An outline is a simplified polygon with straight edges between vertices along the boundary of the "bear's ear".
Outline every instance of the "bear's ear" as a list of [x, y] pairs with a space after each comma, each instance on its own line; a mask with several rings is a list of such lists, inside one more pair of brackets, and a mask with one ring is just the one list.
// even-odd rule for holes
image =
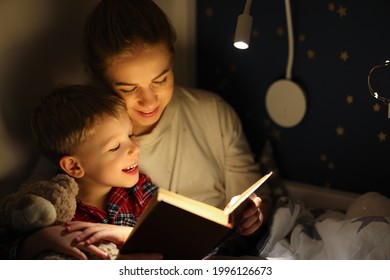
[[71, 156], [63, 156], [60, 160], [59, 162], [60, 166], [64, 172], [65, 172], [70, 176], [77, 179], [83, 177], [85, 173], [83, 168], [80, 163], [75, 157]]

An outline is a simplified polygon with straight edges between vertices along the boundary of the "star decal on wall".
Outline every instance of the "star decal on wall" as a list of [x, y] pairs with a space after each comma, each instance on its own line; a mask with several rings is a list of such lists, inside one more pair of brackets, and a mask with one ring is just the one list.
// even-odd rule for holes
[[274, 128], [273, 130], [272, 128], [271, 135], [271, 136], [274, 140], [279, 141], [281, 140], [281, 130]]
[[372, 105], [374, 112], [379, 112], [381, 107], [380, 106], [377, 102], [375, 105], [374, 103], [373, 107]]
[[343, 136], [344, 134], [344, 128], [342, 126], [338, 126], [336, 129], [336, 132], [338, 136]]
[[315, 55], [315, 51], [311, 49], [309, 49], [306, 53], [308, 58], [310, 59], [314, 59]]
[[330, 170], [334, 170], [335, 168], [335, 166], [333, 162], [329, 162], [328, 165], [328, 169]]
[[340, 52], [340, 59], [344, 61], [344, 62], [348, 60], [349, 58], [348, 52], [346, 51], [342, 51], [344, 52]]
[[206, 17], [210, 17], [214, 16], [214, 9], [212, 7], [208, 7], [205, 12]]
[[334, 3], [329, 3], [328, 6], [328, 10], [332, 12], [334, 12], [334, 11], [336, 7]]
[[282, 27], [278, 27], [276, 30], [277, 37], [278, 36], [283, 36], [285, 33], [284, 29]]
[[270, 126], [271, 125], [271, 121], [267, 118], [266, 117], [263, 121], [263, 124], [266, 126]]
[[387, 134], [382, 131], [379, 131], [381, 132], [377, 135], [378, 137], [380, 142], [386, 141]]
[[321, 154], [320, 157], [320, 161], [326, 164], [326, 167], [329, 168], [327, 169], [331, 171], [335, 170], [335, 164], [333, 162], [329, 161], [328, 162], [328, 158], [326, 154]]
[[346, 102], [349, 104], [352, 104], [354, 100], [352, 95], [348, 95], [346, 98]]
[[338, 13], [340, 18], [345, 17], [343, 16], [347, 16], [347, 11], [346, 13], [347, 7], [340, 6], [337, 10], [337, 14]]
[[355, 220], [351, 221], [351, 223], [359, 222], [363, 222], [362, 223], [359, 228], [358, 227], [357, 233], [364, 228], [370, 224], [370, 223], [375, 222], [381, 222], [389, 224], [389, 222], [385, 217], [381, 216], [365, 216], [367, 217], [362, 217], [358, 218]]

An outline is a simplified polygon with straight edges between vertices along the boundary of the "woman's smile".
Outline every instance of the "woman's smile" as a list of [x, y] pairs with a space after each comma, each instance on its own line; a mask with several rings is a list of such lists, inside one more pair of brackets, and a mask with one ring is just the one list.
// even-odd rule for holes
[[155, 107], [154, 109], [150, 110], [136, 110], [136, 111], [141, 117], [148, 118], [154, 117], [159, 111], [159, 106]]

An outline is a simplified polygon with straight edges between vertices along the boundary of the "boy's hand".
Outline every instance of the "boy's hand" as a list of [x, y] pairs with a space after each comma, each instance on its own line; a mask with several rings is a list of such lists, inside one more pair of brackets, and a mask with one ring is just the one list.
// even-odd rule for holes
[[[74, 222], [66, 222], [65, 227], [66, 232], [76, 232], [78, 233], [74, 240], [77, 244], [83, 244], [93, 246], [91, 245], [102, 240], [111, 241], [115, 243], [119, 247], [123, 245], [133, 228], [132, 227], [98, 223], [82, 222], [72, 221]], [[164, 258], [161, 254], [153, 253], [137, 253], [133, 254], [120, 254], [117, 259], [128, 260], [160, 260]]]
[[123, 245], [133, 228], [128, 226], [121, 226], [109, 224], [87, 222], [75, 221], [65, 223], [65, 232], [74, 232], [76, 231], [81, 232], [75, 237], [74, 242], [78, 243], [82, 242], [88, 245], [96, 243], [103, 240], [110, 241], [114, 243], [119, 247]]

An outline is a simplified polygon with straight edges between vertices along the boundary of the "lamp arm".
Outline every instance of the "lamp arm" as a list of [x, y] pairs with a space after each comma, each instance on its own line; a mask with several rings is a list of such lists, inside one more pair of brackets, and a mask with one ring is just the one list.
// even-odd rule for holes
[[252, 0], [246, 0], [245, 6], [244, 9], [243, 14], [250, 14], [250, 11]]
[[288, 57], [286, 71], [286, 79], [291, 80], [292, 76], [293, 57], [294, 55], [294, 45], [293, 30], [291, 12], [290, 2], [289, 0], [285, 0], [286, 21], [287, 21], [288, 41]]

